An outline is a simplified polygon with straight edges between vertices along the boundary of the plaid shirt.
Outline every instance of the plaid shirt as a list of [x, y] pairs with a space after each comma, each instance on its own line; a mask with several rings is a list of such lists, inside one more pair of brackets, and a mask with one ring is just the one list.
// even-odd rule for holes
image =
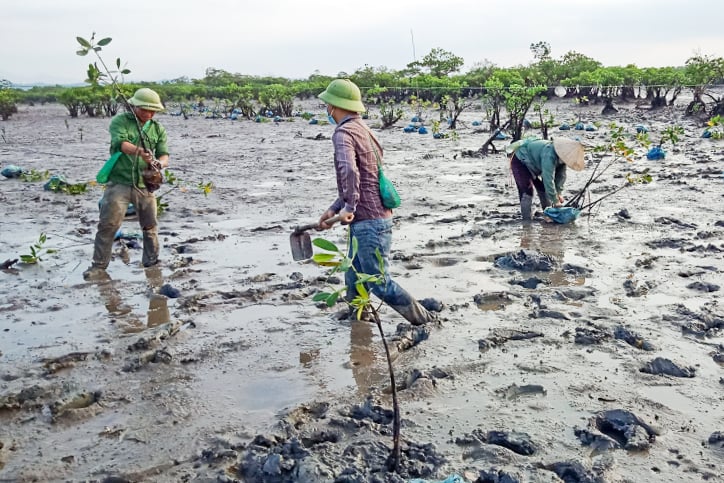
[[379, 187], [376, 151], [382, 163], [382, 147], [358, 114], [345, 116], [337, 126], [332, 137], [334, 149], [334, 162], [338, 192], [338, 197], [329, 209], [337, 213], [342, 209], [355, 214], [354, 221], [359, 221], [373, 219], [388, 218], [392, 216], [392, 210], [385, 208], [382, 204]]

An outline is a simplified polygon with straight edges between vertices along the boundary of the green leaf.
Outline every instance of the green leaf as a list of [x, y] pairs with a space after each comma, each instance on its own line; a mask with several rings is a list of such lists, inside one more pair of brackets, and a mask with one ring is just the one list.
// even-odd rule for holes
[[353, 260], [349, 258], [345, 257], [341, 262], [340, 266], [339, 267], [339, 271], [345, 272], [352, 268]]
[[132, 72], [128, 69], [123, 69], [121, 72], [121, 74], [126, 75], [131, 73]]
[[21, 255], [20, 258], [23, 263], [29, 264], [33, 264], [37, 263], [37, 259], [34, 257], [30, 255]]
[[86, 49], [82, 49], [84, 50], [80, 50], [76, 51], [76, 54], [80, 56], [86, 56], [88, 54], [88, 50]]
[[97, 45], [101, 46], [105, 46], [109, 44], [112, 40], [113, 39], [109, 37], [101, 39], [97, 43]]
[[312, 242], [312, 244], [324, 250], [336, 252], [339, 252], [339, 250], [335, 244], [325, 239], [321, 238], [315, 238]]
[[360, 306], [357, 310], [356, 317], [357, 315], [357, 320], [362, 320], [362, 317], [365, 306]]
[[379, 272], [383, 274], [385, 273], [385, 266], [384, 261], [381, 255], [379, 248], [375, 248], [375, 255], [377, 259], [378, 262]]
[[326, 267], [338, 267], [340, 264], [340, 262], [336, 261], [333, 261], [329, 262], [318, 262], [318, 265]]
[[89, 42], [83, 38], [79, 37], [76, 37], [76, 39], [80, 45], [86, 48], [87, 49], [89, 49], [91, 46], [90, 42]]
[[369, 294], [364, 284], [365, 283], [356, 282], [355, 287], [360, 296], [365, 299], [369, 299]]
[[326, 300], [331, 294], [332, 293], [324, 292], [319, 292], [314, 295], [312, 300], [315, 302]]
[[326, 302], [328, 307], [332, 307], [336, 304], [339, 297], [340, 293], [339, 291], [333, 293], [328, 297]]
[[116, 59], [116, 64], [117, 68], [120, 68], [121, 64], [121, 59], [119, 58]]
[[350, 258], [353, 259], [355, 258], [358, 252], [358, 241], [357, 237], [352, 237], [351, 244], [352, 248], [352, 252]]

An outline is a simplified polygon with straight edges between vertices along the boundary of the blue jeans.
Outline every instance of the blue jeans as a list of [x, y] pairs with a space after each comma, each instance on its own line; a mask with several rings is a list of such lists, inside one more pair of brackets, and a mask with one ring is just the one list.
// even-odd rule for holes
[[[391, 247], [392, 231], [392, 218], [354, 221], [350, 226], [350, 236], [356, 238], [358, 243], [358, 251], [353, 261], [353, 266], [358, 273], [380, 275], [380, 265], [376, 255], [378, 249], [384, 265], [384, 281], [379, 284], [367, 284], [366, 288], [413, 324], [418, 325], [432, 321], [435, 317], [417, 302], [413, 297], [391, 278], [389, 271], [389, 255]], [[353, 270], [348, 270], [345, 274], [345, 280], [347, 288], [347, 300], [350, 301], [358, 295], [355, 286], [358, 274]], [[352, 256], [351, 244], [348, 256]]]

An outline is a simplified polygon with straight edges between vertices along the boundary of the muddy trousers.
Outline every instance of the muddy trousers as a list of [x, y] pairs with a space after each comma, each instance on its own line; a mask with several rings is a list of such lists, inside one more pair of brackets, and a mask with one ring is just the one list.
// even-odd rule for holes
[[[369, 283], [366, 288], [405, 318], [409, 322], [414, 325], [421, 325], [435, 320], [435, 316], [418, 303], [413, 297], [390, 277], [389, 270], [389, 255], [391, 246], [392, 224], [392, 218], [383, 219], [365, 220], [354, 222], [350, 225], [350, 237], [356, 237], [358, 245], [358, 250], [353, 262], [354, 267], [360, 274], [380, 274], [380, 265], [376, 255], [376, 250], [379, 250], [384, 265], [384, 281], [380, 284]], [[354, 270], [348, 270], [345, 274], [345, 280], [347, 287], [347, 300], [351, 301], [357, 294], [356, 286], [357, 275]], [[352, 256], [351, 246], [349, 256]]]
[[511, 160], [511, 170], [516, 184], [521, 205], [521, 212], [523, 220], [530, 220], [532, 215], [532, 211], [533, 189], [535, 188], [539, 198], [541, 206], [544, 209], [551, 205], [546, 195], [544, 184], [540, 178], [533, 175], [527, 167], [514, 155]]
[[95, 238], [93, 260], [93, 266], [105, 269], [108, 267], [111, 257], [113, 242], [125, 216], [129, 203], [133, 204], [138, 215], [140, 225], [143, 231], [143, 247], [142, 264], [147, 267], [156, 264], [158, 260], [159, 248], [157, 222], [157, 212], [155, 195], [144, 189], [139, 189], [131, 186], [112, 183], [108, 183], [100, 204], [100, 213], [97, 233]]

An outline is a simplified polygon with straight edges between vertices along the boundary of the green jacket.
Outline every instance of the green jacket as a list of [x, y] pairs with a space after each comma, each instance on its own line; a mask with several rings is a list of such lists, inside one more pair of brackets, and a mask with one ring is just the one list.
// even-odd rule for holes
[[515, 152], [516, 157], [524, 164], [533, 175], [540, 178], [544, 185], [546, 196], [552, 205], [558, 202], [558, 194], [562, 193], [563, 188], [566, 178], [566, 166], [558, 157], [551, 141], [546, 140], [530, 139], [522, 142]]
[[[135, 145], [140, 145], [139, 138], [138, 124], [133, 113], [125, 112], [113, 116], [109, 128], [111, 138], [110, 151], [111, 155], [120, 152], [122, 142], [127, 141]], [[143, 186], [141, 173], [147, 166], [141, 157], [130, 156], [121, 153], [107, 180], [117, 184]], [[167, 146], [167, 134], [165, 128], [155, 120], [151, 120], [143, 128], [147, 142], [146, 146], [153, 151], [156, 158], [165, 154], [169, 154]], [[134, 174], [134, 165], [136, 169]]]

